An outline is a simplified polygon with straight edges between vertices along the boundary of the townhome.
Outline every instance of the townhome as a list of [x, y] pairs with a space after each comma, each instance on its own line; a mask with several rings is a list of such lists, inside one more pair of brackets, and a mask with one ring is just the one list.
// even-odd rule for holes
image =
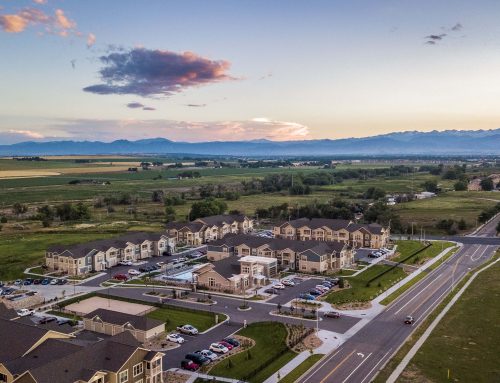
[[313, 219], [304, 218], [281, 223], [273, 228], [273, 233], [275, 238], [282, 238], [303, 241], [313, 240], [322, 241], [341, 241], [354, 247], [358, 247], [379, 248], [387, 246], [390, 236], [390, 228], [385, 228], [378, 224], [357, 224], [349, 220], [313, 218]]
[[151, 257], [163, 255], [173, 252], [175, 249], [175, 240], [162, 233], [134, 232], [118, 237], [69, 246], [62, 246], [60, 245], [49, 247], [46, 252], [46, 265], [49, 270], [64, 272], [71, 276], [82, 275], [95, 271], [102, 271], [108, 268], [116, 265], [121, 261], [130, 261], [134, 262]]
[[167, 224], [166, 228], [168, 235], [175, 238], [178, 243], [197, 246], [206, 243], [220, 239], [229, 234], [245, 234], [253, 230], [253, 220], [245, 215], [216, 215], [197, 219], [194, 221], [186, 223], [178, 222], [171, 222]]

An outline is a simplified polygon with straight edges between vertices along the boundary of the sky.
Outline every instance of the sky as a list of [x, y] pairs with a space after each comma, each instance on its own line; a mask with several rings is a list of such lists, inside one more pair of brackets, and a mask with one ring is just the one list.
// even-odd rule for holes
[[177, 141], [254, 140], [258, 139], [285, 140], [362, 137], [399, 131], [411, 131], [496, 129], [500, 127], [500, 1], [422, 0], [337, 1], [267, 0], [147, 0], [0, 0], [0, 145], [25, 141], [138, 139], [160, 137]]

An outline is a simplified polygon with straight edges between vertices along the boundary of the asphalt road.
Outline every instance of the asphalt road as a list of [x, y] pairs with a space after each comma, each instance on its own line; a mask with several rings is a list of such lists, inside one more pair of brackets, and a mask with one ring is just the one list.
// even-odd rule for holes
[[[462, 249], [434, 270], [430, 272], [428, 276], [419, 282], [396, 300], [384, 311], [368, 323], [359, 331], [339, 348], [330, 354], [311, 371], [300, 380], [301, 383], [324, 383], [328, 382], [343, 383], [351, 382], [360, 383], [370, 382], [392, 355], [414, 330], [418, 324], [422, 322], [468, 272], [482, 264], [491, 258], [500, 243], [497, 239], [485, 237], [493, 235], [499, 216], [494, 221], [487, 225], [474, 236], [460, 237], [459, 241], [465, 243]], [[412, 315], [416, 321], [413, 325], [404, 325], [404, 318], [408, 315]], [[494, 242], [485, 241], [490, 239]]]

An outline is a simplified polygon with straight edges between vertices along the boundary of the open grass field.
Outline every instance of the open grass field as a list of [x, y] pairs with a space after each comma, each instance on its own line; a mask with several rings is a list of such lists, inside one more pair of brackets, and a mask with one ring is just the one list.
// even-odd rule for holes
[[145, 315], [148, 317], [166, 322], [166, 331], [173, 331], [179, 326], [186, 324], [189, 324], [195, 327], [201, 332], [205, 331], [216, 324], [215, 321], [215, 315], [218, 315], [218, 319], [219, 323], [225, 320], [226, 316], [223, 314], [211, 313], [207, 311], [190, 311], [177, 308], [172, 306], [172, 307], [159, 308]]
[[[454, 245], [453, 243], [445, 241], [432, 241], [430, 247], [406, 260], [404, 263], [411, 265], [420, 265], [424, 263], [428, 260], [433, 258], [439, 254], [445, 249]], [[408, 256], [425, 247], [425, 245], [418, 241], [409, 241], [398, 241], [396, 242], [398, 246], [397, 251], [401, 254], [391, 260], [396, 261], [394, 262], [399, 262], [408, 257]]]
[[212, 368], [209, 373], [213, 375], [242, 380], [250, 373], [258, 368], [269, 360], [277, 357], [282, 350], [287, 350], [267, 367], [260, 371], [253, 377], [248, 380], [252, 383], [258, 383], [262, 382], [278, 370], [296, 356], [296, 353], [286, 348], [286, 341], [287, 331], [284, 325], [278, 322], [260, 322], [251, 324], [246, 328], [240, 330], [237, 334], [243, 336], [251, 338], [255, 341], [255, 346], [250, 349], [251, 358], [249, 360], [247, 352], [242, 352], [229, 358], [233, 367], [229, 367], [227, 359], [223, 360]]
[[[479, 275], [441, 321], [404, 371], [398, 382], [447, 382], [451, 381], [460, 382], [500, 382], [500, 365], [499, 361], [500, 349], [500, 304], [500, 285], [497, 280], [500, 273], [500, 263], [497, 263]], [[449, 368], [451, 379], [447, 378]]]
[[280, 383], [293, 383], [297, 381], [301, 376], [315, 364], [325, 355], [323, 354], [314, 354], [310, 356], [299, 365], [283, 378], [280, 381]]
[[64, 233], [57, 233], [45, 232], [47, 233], [11, 234], [7, 235], [5, 234], [0, 235], [0, 281], [13, 280], [23, 276], [23, 272], [26, 267], [38, 265], [43, 262], [47, 247], [58, 244], [68, 245], [78, 243], [107, 238], [118, 235], [117, 233], [88, 233], [84, 232]]
[[397, 267], [382, 276], [368, 285], [368, 281], [382, 272], [391, 268], [387, 265], [374, 265], [358, 275], [353, 277], [349, 277], [345, 279], [352, 287], [337, 291], [333, 291], [326, 296], [325, 301], [326, 301], [332, 304], [342, 304], [354, 302], [365, 302], [373, 299], [395, 283], [406, 276], [406, 274], [401, 268]]

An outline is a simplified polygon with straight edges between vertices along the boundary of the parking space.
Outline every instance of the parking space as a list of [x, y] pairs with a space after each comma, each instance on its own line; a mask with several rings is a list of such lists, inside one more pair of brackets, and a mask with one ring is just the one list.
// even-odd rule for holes
[[295, 286], [287, 286], [282, 290], [277, 290], [278, 294], [273, 298], [267, 301], [271, 303], [276, 303], [284, 304], [298, 297], [302, 293], [307, 293], [317, 285], [322, 279], [314, 277], [315, 278], [305, 279], [299, 283], [296, 283]]
[[389, 255], [393, 254], [391, 252], [387, 252], [379, 257], [372, 257], [368, 256], [372, 253], [375, 253], [379, 251], [378, 249], [361, 248], [356, 250], [355, 259], [358, 263], [359, 261], [371, 264], [380, 262], [383, 259], [387, 259]]

